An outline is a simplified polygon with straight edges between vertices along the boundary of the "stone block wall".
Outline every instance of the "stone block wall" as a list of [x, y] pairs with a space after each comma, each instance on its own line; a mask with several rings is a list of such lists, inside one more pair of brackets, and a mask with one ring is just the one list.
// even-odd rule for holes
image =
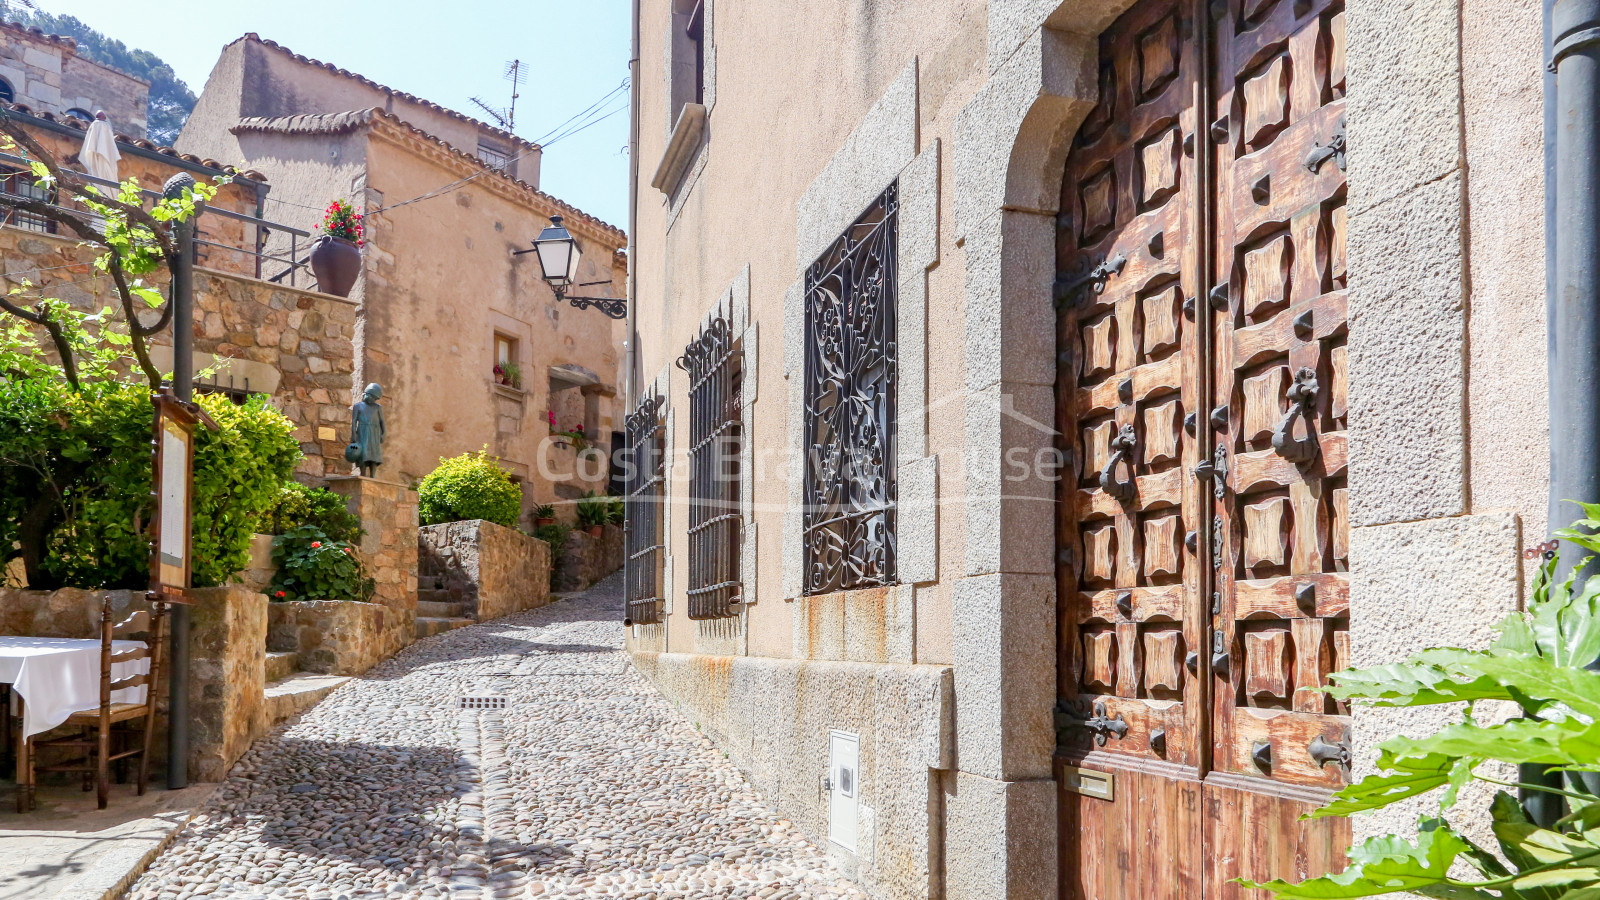
[[75, 40], [8, 24], [0, 28], [0, 75], [11, 85], [16, 102], [38, 111], [61, 115], [69, 108], [80, 107], [91, 113], [103, 108], [116, 131], [141, 139], [146, 135], [149, 91], [148, 83], [112, 68], [78, 57]]
[[[973, 801], [982, 789], [977, 785], [955, 785], [943, 772], [955, 767], [955, 675], [949, 666], [888, 664], [669, 653], [635, 652], [633, 666], [682, 709], [783, 813], [823, 847], [829, 847], [829, 796], [820, 789], [818, 777], [826, 773], [830, 730], [854, 732], [860, 739], [858, 852], [853, 855], [831, 854], [833, 859], [875, 899], [902, 900], [940, 896], [939, 835], [929, 826], [939, 818], [941, 802]], [[949, 835], [948, 840], [977, 841], [981, 835]], [[1001, 898], [1004, 893], [959, 895]]]
[[366, 533], [359, 545], [360, 556], [376, 581], [376, 591], [370, 602], [386, 607], [396, 614], [384, 620], [385, 638], [380, 644], [380, 656], [387, 657], [413, 641], [417, 605], [418, 531], [418, 500], [416, 492], [402, 485], [357, 476], [340, 476], [327, 479], [327, 488], [345, 498], [348, 509], [359, 517]]
[[375, 603], [318, 600], [268, 603], [268, 623], [265, 643], [266, 649], [275, 652], [295, 652], [300, 671], [333, 675], [361, 675], [391, 654], [392, 636], [399, 628], [400, 616], [396, 611]]
[[[300, 474], [315, 478], [350, 472], [342, 453], [349, 440], [356, 306], [343, 299], [227, 274], [203, 270], [196, 273], [196, 351], [224, 359], [249, 361], [252, 365], [235, 365], [219, 372], [217, 384], [272, 393], [275, 406], [296, 424], [294, 435], [305, 455], [299, 467]], [[274, 383], [244, 383], [253, 371]]]
[[[195, 350], [200, 368], [218, 363], [218, 375], [199, 383], [269, 394], [278, 408], [296, 425], [294, 434], [305, 456], [298, 473], [313, 480], [350, 471], [342, 456], [349, 432], [356, 307], [347, 300], [204, 268], [195, 274]], [[84, 312], [117, 304], [107, 278], [94, 278], [94, 252], [65, 237], [0, 226], [0, 287], [19, 286], [24, 279]], [[151, 351], [158, 368], [171, 367], [170, 336], [158, 336]]]
[[252, 536], [250, 551], [250, 560], [246, 568], [236, 576], [236, 582], [253, 590], [266, 594], [276, 569], [271, 560], [273, 535], [256, 534]]
[[[228, 769], [266, 729], [264, 701], [267, 598], [241, 585], [192, 590], [190, 645], [190, 779], [203, 782], [222, 781]], [[109, 592], [116, 617], [124, 619], [129, 611], [148, 607], [142, 591], [96, 591], [68, 588], [52, 591], [0, 589], [0, 634], [97, 639], [102, 601]], [[167, 709], [166, 678], [162, 676], [157, 727], [159, 733], [165, 734]], [[165, 764], [165, 740], [156, 740], [151, 762], [159, 767]]]
[[231, 766], [267, 728], [264, 699], [267, 622], [267, 597], [240, 585], [192, 590], [190, 688], [190, 749], [188, 767], [191, 780], [213, 783], [224, 780]]
[[624, 534], [621, 526], [605, 525], [602, 529], [602, 536], [597, 538], [580, 529], [571, 530], [563, 547], [552, 580], [552, 590], [563, 593], [583, 590], [622, 567], [625, 554]]
[[448, 593], [449, 601], [462, 603], [465, 615], [482, 621], [545, 605], [549, 600], [550, 546], [543, 541], [485, 520], [471, 520], [421, 527], [418, 531], [419, 575], [438, 577], [440, 588]]

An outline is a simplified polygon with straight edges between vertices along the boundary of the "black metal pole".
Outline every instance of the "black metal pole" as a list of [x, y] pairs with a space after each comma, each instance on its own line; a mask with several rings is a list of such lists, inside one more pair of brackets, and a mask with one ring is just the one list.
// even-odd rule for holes
[[[187, 402], [192, 399], [193, 377], [193, 296], [194, 223], [192, 218], [174, 226], [173, 238], [180, 251], [171, 273], [171, 301], [173, 305], [173, 391], [176, 399]], [[186, 604], [174, 604], [171, 613], [172, 639], [169, 689], [168, 788], [174, 791], [188, 786], [187, 760], [189, 749], [189, 637], [190, 629], [189, 612]], [[194, 179], [184, 172], [171, 177], [164, 187], [163, 196], [170, 199], [180, 197], [195, 186]]]
[[[1567, 500], [1600, 501], [1600, 0], [1546, 0], [1545, 17], [1549, 54], [1549, 75], [1546, 79], [1547, 297], [1550, 460], [1549, 528], [1561, 527], [1579, 512]], [[1534, 821], [1548, 825], [1563, 814], [1560, 796], [1524, 789], [1521, 800]], [[1544, 775], [1541, 766], [1524, 766], [1520, 777], [1527, 783], [1559, 786], [1562, 778]], [[1563, 571], [1583, 558], [1580, 547], [1562, 546]], [[1596, 779], [1583, 776], [1584, 788], [1594, 791]]]

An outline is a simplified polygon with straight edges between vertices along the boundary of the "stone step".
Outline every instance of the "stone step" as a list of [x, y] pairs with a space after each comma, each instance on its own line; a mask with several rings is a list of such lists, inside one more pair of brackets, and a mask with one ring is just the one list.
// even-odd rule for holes
[[452, 596], [447, 590], [439, 589], [422, 589], [419, 583], [418, 598], [420, 602], [430, 602], [443, 603], [452, 602]]
[[464, 603], [428, 600], [418, 600], [417, 615], [422, 617], [439, 618], [459, 618], [464, 616]]
[[267, 685], [265, 689], [265, 706], [270, 727], [276, 726], [318, 703], [339, 687], [351, 680], [349, 676], [322, 675], [301, 673]]
[[269, 683], [278, 682], [290, 676], [299, 670], [297, 652], [278, 652], [268, 651], [266, 657], [265, 681]]
[[428, 590], [436, 590], [442, 587], [442, 577], [437, 575], [423, 575], [419, 574], [417, 580], [418, 592]]
[[429, 637], [462, 627], [476, 624], [472, 619], [458, 617], [427, 617], [419, 616], [415, 621], [415, 634], [418, 639]]

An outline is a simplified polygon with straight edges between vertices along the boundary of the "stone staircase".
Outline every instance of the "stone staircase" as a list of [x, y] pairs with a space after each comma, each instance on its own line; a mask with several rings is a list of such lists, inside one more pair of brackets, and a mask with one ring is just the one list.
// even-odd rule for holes
[[443, 633], [475, 623], [475, 619], [466, 615], [465, 604], [451, 600], [449, 592], [441, 588], [441, 576], [418, 574], [418, 593], [417, 616], [415, 623], [415, 636], [419, 639]]
[[270, 652], [266, 653], [266, 682], [264, 696], [269, 728], [274, 727], [316, 704], [349, 680], [348, 676], [322, 675], [300, 672], [297, 654], [293, 652]]

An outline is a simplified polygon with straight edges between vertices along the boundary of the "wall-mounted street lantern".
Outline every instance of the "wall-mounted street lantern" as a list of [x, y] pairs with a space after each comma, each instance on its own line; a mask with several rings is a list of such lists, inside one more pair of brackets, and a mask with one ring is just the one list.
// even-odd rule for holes
[[613, 298], [570, 296], [566, 293], [570, 288], [609, 284], [609, 280], [580, 283], [576, 281], [582, 251], [577, 241], [563, 225], [563, 216], [551, 216], [551, 225], [545, 228], [535, 240], [531, 250], [513, 251], [513, 255], [536, 253], [541, 267], [543, 279], [551, 286], [558, 300], [564, 299], [579, 309], [593, 307], [614, 319], [624, 319], [627, 314], [627, 301], [623, 298]]

